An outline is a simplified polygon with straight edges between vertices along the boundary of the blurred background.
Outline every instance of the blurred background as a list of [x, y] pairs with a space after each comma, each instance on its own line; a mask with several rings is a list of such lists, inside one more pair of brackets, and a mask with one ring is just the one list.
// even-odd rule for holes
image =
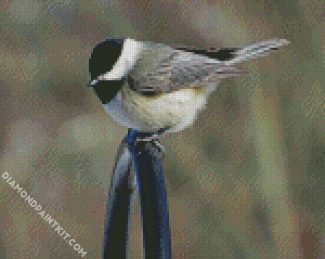
[[[171, 1], [125, 0], [71, 1], [1, 0], [0, 7], [0, 173], [7, 172], [37, 200], [88, 253], [85, 258], [101, 258], [106, 202], [111, 173], [117, 148], [126, 131], [107, 117], [94, 93], [86, 85], [90, 78], [88, 72], [88, 59], [93, 47], [102, 39], [121, 36], [170, 44], [203, 47], [236, 47], [275, 37], [287, 38], [292, 43], [267, 57], [241, 65], [249, 72], [246, 76], [224, 80], [210, 98], [206, 109], [200, 115], [194, 126], [180, 133], [164, 136], [162, 142], [166, 147], [165, 170], [170, 212], [173, 258], [237, 258], [290, 258], [325, 259], [324, 81], [325, 73], [325, 4], [323, 0], [243, 1]], [[0, 259], [81, 258], [2, 178], [0, 184]], [[142, 237], [139, 208], [137, 203], [131, 237], [130, 258], [142, 258]]]

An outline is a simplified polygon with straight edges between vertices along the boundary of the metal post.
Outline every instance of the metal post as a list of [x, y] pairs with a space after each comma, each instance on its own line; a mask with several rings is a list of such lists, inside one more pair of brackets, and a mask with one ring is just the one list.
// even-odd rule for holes
[[126, 259], [128, 254], [128, 246], [130, 223], [130, 212], [135, 191], [134, 177], [131, 171], [131, 155], [129, 151], [128, 146], [124, 140], [120, 145], [113, 172], [107, 205], [107, 210], [106, 214], [107, 218], [105, 226], [103, 259]]
[[138, 182], [141, 200], [142, 218], [144, 238], [145, 259], [171, 259], [171, 243], [169, 223], [169, 217], [167, 201], [167, 195], [164, 180], [164, 176], [160, 150], [161, 144], [157, 145], [158, 139], [154, 138], [152, 134], [147, 134], [139, 133], [131, 130], [128, 135], [129, 148], [132, 155], [135, 170]]
[[[104, 259], [123, 259], [127, 258], [128, 241], [130, 224], [130, 210], [134, 193], [136, 189], [135, 179], [137, 179], [138, 188], [140, 193], [145, 256], [146, 259], [171, 259], [171, 243], [169, 223], [169, 217], [167, 201], [167, 195], [164, 180], [161, 153], [161, 146], [154, 134], [149, 134], [140, 133], [134, 130], [130, 130], [127, 136], [120, 146], [113, 172], [110, 193], [107, 206], [107, 219], [105, 227], [104, 252]], [[133, 165], [135, 176], [131, 169], [131, 163]]]

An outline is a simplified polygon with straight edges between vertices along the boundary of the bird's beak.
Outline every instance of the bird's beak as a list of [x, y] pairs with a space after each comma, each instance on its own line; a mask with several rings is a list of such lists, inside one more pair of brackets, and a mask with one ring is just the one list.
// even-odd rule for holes
[[97, 80], [91, 80], [87, 83], [87, 87], [94, 87], [94, 86], [97, 82]]

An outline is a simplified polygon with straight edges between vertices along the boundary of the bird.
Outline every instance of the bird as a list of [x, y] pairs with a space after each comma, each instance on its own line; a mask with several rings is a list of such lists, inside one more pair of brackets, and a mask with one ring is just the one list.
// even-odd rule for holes
[[259, 42], [238, 48], [200, 49], [185, 47], [176, 48], [165, 44], [148, 41], [141, 41], [129, 38], [112, 38], [101, 41], [94, 47], [89, 59], [89, 70], [91, 79], [89, 85], [93, 89], [100, 100], [105, 110], [119, 125], [144, 133], [163, 134], [161, 133], [179, 132], [192, 125], [200, 112], [205, 108], [208, 98], [222, 79], [245, 74], [243, 70], [236, 67], [240, 63], [264, 56], [277, 49], [288, 44], [288, 39], [275, 38]]

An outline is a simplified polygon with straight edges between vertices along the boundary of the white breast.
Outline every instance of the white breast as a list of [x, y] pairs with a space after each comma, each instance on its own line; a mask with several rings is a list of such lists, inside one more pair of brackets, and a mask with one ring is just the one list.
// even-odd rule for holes
[[125, 86], [110, 103], [104, 105], [105, 110], [111, 115], [113, 119], [123, 126], [141, 131], [156, 131], [162, 128], [170, 127], [170, 132], [177, 132], [191, 125], [194, 121], [199, 111], [204, 108], [209, 94], [216, 88], [216, 84], [207, 86], [203, 86], [201, 90], [195, 90], [190, 88], [186, 89], [182, 89], [171, 93], [165, 93], [157, 96], [151, 97], [144, 96], [130, 90]]

